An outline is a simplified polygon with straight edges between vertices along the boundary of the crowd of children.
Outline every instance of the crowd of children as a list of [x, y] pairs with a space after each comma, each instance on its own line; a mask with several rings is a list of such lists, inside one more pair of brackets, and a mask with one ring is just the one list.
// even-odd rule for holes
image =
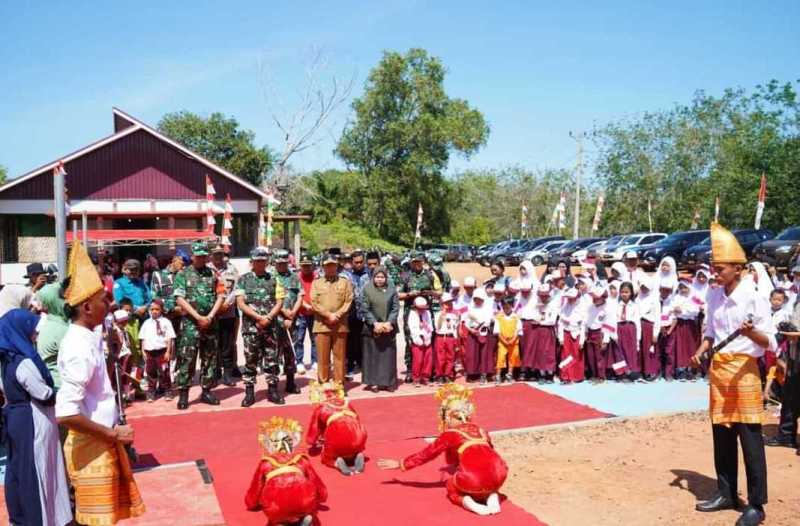
[[[679, 275], [673, 257], [664, 258], [653, 274], [640, 269], [633, 253], [622, 263], [613, 265], [606, 276], [600, 277], [593, 262], [585, 262], [578, 273], [572, 274], [567, 268], [556, 268], [538, 278], [533, 268], [521, 267], [518, 278], [500, 282], [491, 279], [480, 287], [472, 277], [466, 278], [462, 286], [454, 282], [452, 291], [441, 298], [442, 309], [433, 322], [425, 315], [427, 307], [421, 300], [410, 317], [413, 355], [412, 365], [415, 384], [422, 384], [430, 377], [439, 382], [453, 381], [457, 361], [468, 381], [504, 383], [519, 380], [566, 384], [588, 380], [597, 384], [608, 380], [649, 382], [662, 378], [668, 381], [692, 381], [705, 376], [708, 366], [693, 367], [691, 360], [703, 338], [706, 296], [714, 284], [709, 267], [701, 266], [692, 274]], [[785, 283], [768, 274], [760, 262], [748, 266], [748, 278], [753, 280], [759, 293], [771, 297], [776, 323], [789, 320], [799, 280]], [[781, 365], [768, 357], [764, 364], [765, 378], [772, 365]]]

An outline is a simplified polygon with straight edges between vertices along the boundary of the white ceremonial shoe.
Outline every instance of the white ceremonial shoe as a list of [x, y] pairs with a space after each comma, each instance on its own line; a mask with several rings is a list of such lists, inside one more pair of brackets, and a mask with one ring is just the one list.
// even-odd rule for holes
[[480, 504], [476, 502], [469, 496], [465, 496], [463, 499], [463, 507], [468, 510], [479, 515], [483, 516], [487, 516], [492, 514], [489, 508], [485, 505]]
[[500, 513], [501, 509], [500, 505], [499, 496], [497, 493], [493, 493], [488, 497], [486, 506], [490, 510], [492, 514], [496, 514]]

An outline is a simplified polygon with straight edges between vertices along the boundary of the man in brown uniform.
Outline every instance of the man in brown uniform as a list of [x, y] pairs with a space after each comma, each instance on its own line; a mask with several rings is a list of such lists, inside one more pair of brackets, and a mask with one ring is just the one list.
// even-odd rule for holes
[[330, 372], [331, 352], [333, 353], [334, 381], [343, 386], [345, 374], [345, 358], [348, 330], [347, 315], [353, 301], [353, 288], [349, 280], [338, 275], [338, 267], [336, 258], [329, 254], [323, 262], [323, 276], [315, 280], [311, 287], [311, 302], [314, 312], [315, 321], [313, 329], [318, 355], [318, 381], [323, 382], [330, 380]]

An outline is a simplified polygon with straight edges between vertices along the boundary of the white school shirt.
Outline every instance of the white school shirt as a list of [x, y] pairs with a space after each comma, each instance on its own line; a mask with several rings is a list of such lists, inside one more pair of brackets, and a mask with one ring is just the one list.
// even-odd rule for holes
[[453, 306], [455, 311], [461, 314], [465, 313], [469, 308], [472, 302], [471, 297], [467, 296], [466, 293], [461, 293], [455, 300]]
[[655, 293], [651, 291], [646, 294], [642, 293], [638, 295], [636, 300], [638, 304], [641, 319], [656, 324], [658, 323], [660, 315], [660, 305], [659, 296]]
[[631, 299], [626, 305], [620, 299], [617, 306], [617, 320], [618, 324], [624, 322], [633, 322], [636, 329], [636, 339], [637, 343], [641, 341], [641, 316], [639, 306], [636, 301]]
[[[435, 317], [435, 332], [437, 335], [458, 337], [458, 329], [460, 317], [459, 314], [453, 311], [447, 312], [440, 310]], [[444, 319], [440, 329], [440, 320]]]
[[91, 331], [79, 325], [71, 323], [60, 344], [57, 364], [63, 384], [57, 393], [55, 411], [57, 417], [66, 417], [80, 414], [97, 423], [107, 427], [112, 427], [118, 423], [118, 411], [114, 392], [107, 372], [105, 358], [102, 348], [102, 337], [95, 331]]
[[587, 329], [592, 330], [602, 330], [604, 343], [617, 339], [616, 328], [616, 311], [612, 306], [612, 302], [608, 300], [602, 306], [596, 306], [593, 302], [589, 307], [587, 311], [586, 322]]
[[710, 288], [707, 283], [705, 286], [698, 286], [694, 283], [690, 289], [690, 295], [693, 301], [699, 308], [702, 313], [705, 309], [708, 292]]
[[690, 293], [686, 296], [679, 293], [674, 294], [673, 307], [677, 309], [676, 316], [679, 320], [696, 320], [700, 312], [700, 307]]
[[426, 310], [420, 314], [419, 310], [415, 308], [409, 313], [408, 320], [408, 326], [412, 341], [415, 345], [424, 346], [430, 345], [432, 339], [433, 329], [430, 312]]
[[660, 307], [660, 317], [659, 328], [669, 327], [677, 319], [673, 310], [676, 294], [671, 294], [665, 299], [661, 299], [659, 295]]
[[[725, 287], [718, 287], [711, 290], [708, 295], [707, 311], [708, 315], [704, 336], [710, 339], [716, 344], [723, 340], [740, 327], [748, 315], [752, 315], [754, 328], [768, 336], [769, 341], [768, 350], [775, 352], [777, 348], [775, 337], [776, 330], [773, 324], [769, 302], [762, 295], [758, 294], [753, 283], [749, 281], [741, 281], [729, 296], [725, 295]], [[720, 351], [721, 353], [742, 354], [755, 358], [762, 357], [766, 349], [757, 345], [749, 338], [739, 336]]]
[[556, 324], [560, 310], [560, 303], [552, 298], [545, 303], [538, 299], [538, 304], [534, 312], [535, 317], [533, 319], [537, 324], [544, 326], [553, 326]]
[[538, 302], [538, 296], [531, 294], [526, 298], [521, 295], [515, 308], [515, 312], [519, 315], [521, 319], [527, 321], [535, 319]]
[[587, 313], [585, 307], [581, 302], [579, 299], [572, 303], [565, 301], [562, 306], [560, 311], [557, 329], [558, 340], [563, 343], [565, 332], [569, 332], [574, 339], [578, 339], [581, 345], [585, 340], [585, 321]]
[[783, 307], [777, 310], [771, 310], [772, 316], [771, 316], [773, 324], [777, 331], [778, 325], [783, 322], [790, 322], [792, 319], [793, 313], [785, 304]]
[[[157, 319], [149, 318], [143, 323], [139, 331], [139, 338], [142, 342], [142, 349], [145, 351], [152, 351], [166, 349], [169, 340], [174, 340], [176, 336], [171, 321], [163, 316]], [[160, 327], [163, 335], [159, 337], [157, 324]]]

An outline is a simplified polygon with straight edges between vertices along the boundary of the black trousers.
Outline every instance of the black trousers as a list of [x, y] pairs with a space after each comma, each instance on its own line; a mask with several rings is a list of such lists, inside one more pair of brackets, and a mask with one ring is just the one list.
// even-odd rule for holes
[[236, 365], [236, 340], [237, 336], [236, 331], [236, 317], [218, 319], [218, 339], [219, 353], [217, 361], [218, 365], [216, 377], [219, 377], [220, 370], [232, 370]]
[[790, 440], [797, 445], [798, 418], [800, 415], [800, 374], [792, 371], [787, 376], [784, 384], [782, 387], [782, 401], [780, 419], [778, 431], [778, 437], [785, 440]]
[[362, 369], [363, 359], [363, 355], [362, 340], [361, 336], [363, 328], [363, 321], [356, 318], [352, 318], [348, 320], [349, 333], [351, 336], [347, 338], [346, 357], [347, 372], [354, 370], [357, 367]]
[[736, 502], [738, 489], [737, 483], [738, 471], [738, 450], [737, 437], [741, 443], [744, 458], [748, 492], [748, 504], [760, 506], [767, 502], [767, 470], [762, 431], [762, 426], [758, 424], [733, 423], [729, 427], [719, 424], [712, 426], [715, 466], [719, 490], [722, 495]]

